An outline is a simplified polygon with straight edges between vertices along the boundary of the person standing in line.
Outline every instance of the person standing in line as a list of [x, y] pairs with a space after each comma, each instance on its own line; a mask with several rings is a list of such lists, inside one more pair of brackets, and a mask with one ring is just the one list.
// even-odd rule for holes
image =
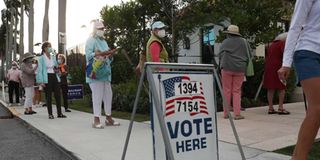
[[53, 91], [54, 95], [56, 101], [57, 113], [57, 117], [60, 118], [66, 118], [66, 116], [62, 114], [61, 109], [60, 86], [59, 88], [59, 85], [60, 79], [57, 73], [58, 73], [58, 64], [56, 59], [56, 55], [51, 47], [51, 43], [49, 42], [44, 42], [42, 45], [42, 55], [43, 56], [39, 57], [37, 74], [36, 77], [37, 83], [38, 83], [43, 87], [45, 87], [47, 110], [48, 108], [49, 119], [54, 119], [54, 117], [52, 113], [52, 93]]
[[66, 60], [65, 56], [62, 54], [58, 54], [59, 73], [61, 81], [60, 82], [60, 87], [62, 92], [63, 102], [65, 110], [65, 112], [71, 112], [71, 111], [68, 106], [68, 94], [67, 96], [68, 90], [68, 84], [67, 80], [68, 72], [68, 66], [65, 64]]
[[35, 69], [36, 71], [37, 67], [38, 66], [33, 67], [32, 65], [32, 61], [34, 56], [30, 53], [26, 53], [23, 58], [22, 60], [21, 69], [22, 70], [21, 77], [21, 83], [25, 90], [25, 95], [26, 97], [24, 105], [25, 110], [24, 114], [27, 115], [35, 114], [36, 112], [32, 110], [34, 91]]
[[[222, 82], [223, 88], [223, 93], [226, 99], [228, 105], [231, 106], [231, 96], [233, 100], [232, 107], [233, 105], [234, 119], [237, 120], [244, 119], [245, 117], [241, 115], [241, 90], [244, 79], [247, 66], [249, 59], [248, 54], [251, 55], [251, 53], [247, 53], [247, 51], [251, 52], [250, 51], [248, 42], [243, 38], [239, 32], [239, 27], [235, 25], [230, 25], [225, 33], [227, 33], [227, 37], [222, 43], [220, 49], [219, 56], [221, 67]], [[229, 118], [226, 110], [226, 106], [224, 106], [224, 119]]]
[[[104, 28], [105, 30], [104, 24], [100, 21], [95, 21], [93, 27], [93, 31], [91, 35], [88, 39], [86, 43], [85, 50], [85, 54], [86, 58], [87, 68], [91, 67], [90, 71], [85, 70], [90, 74], [86, 74], [86, 81], [89, 85], [92, 92], [93, 111], [94, 117], [94, 121], [92, 125], [93, 128], [101, 129], [105, 127], [100, 123], [101, 110], [102, 100], [104, 104], [104, 109], [106, 117], [105, 124], [107, 126], [119, 126], [121, 123], [114, 121], [111, 115], [112, 105], [112, 99], [111, 76], [111, 64], [114, 59], [110, 56], [118, 50], [116, 49], [110, 50], [108, 45], [104, 38]], [[98, 66], [94, 72], [94, 76], [92, 76], [92, 66], [96, 64]]]
[[18, 68], [18, 66], [16, 62], [14, 61], [12, 62], [12, 66], [10, 70], [8, 70], [6, 77], [8, 81], [9, 95], [9, 102], [11, 106], [13, 103], [13, 94], [15, 94], [15, 100], [18, 105], [20, 105], [19, 95], [19, 91], [20, 77], [21, 72]]
[[291, 160], [307, 160], [309, 152], [319, 130], [320, 124], [320, 97], [319, 99], [320, 91], [320, 43], [319, 39], [320, 33], [320, 0], [297, 0], [295, 6], [294, 12], [291, 21], [291, 23], [286, 42], [282, 66], [278, 71], [279, 78], [284, 84], [289, 76], [292, 63], [294, 64], [295, 70], [297, 75], [298, 81], [301, 85], [306, 96], [308, 106], [308, 110], [300, 128], [297, 143]]
[[[283, 33], [279, 35], [278, 35], [272, 43], [268, 49], [268, 52], [265, 63], [264, 72], [263, 85], [267, 90], [267, 96], [269, 108], [268, 110], [268, 114], [273, 114], [286, 115], [290, 114], [290, 112], [284, 109], [283, 104], [285, 96], [285, 91], [286, 85], [282, 83], [281, 82], [278, 76], [278, 75], [277, 71], [281, 68], [282, 64], [283, 52], [284, 52], [285, 42], [287, 37], [287, 33]], [[275, 110], [273, 106], [273, 96], [276, 90], [280, 91], [279, 92], [279, 104], [278, 111]]]
[[[40, 105], [41, 97], [41, 93], [39, 85], [37, 85], [36, 80], [37, 69], [36, 71], [35, 69], [34, 85], [35, 83], [34, 88], [34, 93], [33, 102], [34, 106], [38, 107], [42, 106]], [[34, 58], [32, 62], [32, 66], [33, 68], [38, 67], [38, 61]]]
[[[162, 39], [166, 36], [166, 32], [165, 30], [167, 27], [164, 23], [160, 21], [155, 21], [151, 26], [152, 32], [151, 30], [151, 35], [147, 43], [146, 50], [146, 61], [149, 62], [158, 62], [167, 63], [169, 62], [168, 57], [168, 53], [164, 45], [163, 44], [161, 39]], [[144, 64], [140, 65], [142, 67], [143, 65]]]

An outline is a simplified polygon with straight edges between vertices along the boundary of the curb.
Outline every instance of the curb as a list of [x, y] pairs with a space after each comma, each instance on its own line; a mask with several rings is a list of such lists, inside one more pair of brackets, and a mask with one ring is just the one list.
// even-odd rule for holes
[[1, 99], [0, 101], [0, 113], [4, 112], [3, 113], [5, 114], [0, 114], [0, 119], [12, 119], [14, 117], [12, 113], [8, 107], [5, 107], [7, 106], [3, 104], [5, 104]]
[[[47, 136], [47, 135], [30, 124], [28, 123], [24, 120], [19, 117], [20, 114], [13, 108], [10, 108], [6, 107], [6, 103], [4, 101], [0, 100], [0, 108], [4, 108], [11, 116], [10, 120], [11, 119], [15, 118], [16, 119], [24, 126], [30, 131], [34, 134], [40, 138], [40, 140], [44, 141], [49, 144], [56, 148], [68, 157], [68, 159], [73, 160], [81, 160], [76, 156], [74, 154], [74, 153], [68, 150], [62, 146], [60, 145], [51, 138]], [[0, 118], [1, 120], [1, 116]]]

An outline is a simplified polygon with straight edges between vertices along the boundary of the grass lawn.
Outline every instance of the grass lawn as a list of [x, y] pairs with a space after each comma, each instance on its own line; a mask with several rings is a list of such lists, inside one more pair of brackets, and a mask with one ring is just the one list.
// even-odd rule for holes
[[[89, 106], [88, 98], [85, 98], [81, 100], [77, 100], [69, 101], [69, 104], [70, 108], [80, 111], [86, 112], [88, 113], [92, 113], [92, 106]], [[112, 114], [112, 116], [116, 118], [125, 119], [130, 120], [131, 116], [131, 113], [127, 112], [114, 111], [113, 109]], [[150, 116], [145, 114], [136, 114], [134, 120], [138, 122], [147, 121], [151, 120], [150, 119]]]
[[[319, 160], [320, 158], [320, 142], [318, 141], [319, 142], [315, 142], [312, 147], [311, 152], [309, 154], [308, 160]], [[291, 147], [287, 147], [279, 150], [274, 151], [277, 153], [288, 155], [290, 155], [291, 156], [293, 152], [295, 146], [289, 146]]]
[[[69, 101], [69, 107], [72, 109], [89, 113], [92, 113], [92, 106], [89, 106], [89, 98], [85, 96], [84, 98], [79, 100], [75, 100]], [[130, 120], [131, 116], [131, 112], [125, 112], [117, 111], [113, 110], [112, 112], [112, 116], [116, 118], [123, 119], [125, 119]], [[138, 122], [148, 121], [150, 120], [150, 116], [147, 114], [136, 114], [134, 120]], [[45, 97], [43, 93], [42, 92], [41, 98], [44, 103], [45, 101]], [[52, 98], [52, 103], [55, 104], [55, 99], [53, 95]], [[61, 96], [61, 103], [63, 106], [63, 101]]]

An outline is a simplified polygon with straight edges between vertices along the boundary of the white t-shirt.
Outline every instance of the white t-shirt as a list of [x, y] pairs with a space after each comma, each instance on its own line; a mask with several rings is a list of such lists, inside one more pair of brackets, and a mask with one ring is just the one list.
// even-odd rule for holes
[[51, 56], [50, 59], [45, 55], [44, 54], [45, 59], [44, 57], [46, 65], [47, 73], [54, 73], [54, 62]]

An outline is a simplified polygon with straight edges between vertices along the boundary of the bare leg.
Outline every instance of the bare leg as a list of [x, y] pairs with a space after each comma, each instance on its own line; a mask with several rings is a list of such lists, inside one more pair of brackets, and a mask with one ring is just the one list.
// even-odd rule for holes
[[283, 110], [283, 106], [285, 94], [285, 90], [279, 90], [279, 110]]
[[319, 99], [320, 91], [320, 79], [318, 76], [317, 78], [313, 78], [302, 81], [301, 82], [304, 91], [306, 95], [309, 106], [306, 116], [300, 128], [298, 139], [293, 155], [292, 160], [307, 160], [308, 154], [310, 150], [320, 126], [320, 97]]
[[275, 90], [272, 89], [268, 89], [267, 94], [268, 103], [269, 107], [269, 111], [274, 110], [273, 105], [273, 97]]

